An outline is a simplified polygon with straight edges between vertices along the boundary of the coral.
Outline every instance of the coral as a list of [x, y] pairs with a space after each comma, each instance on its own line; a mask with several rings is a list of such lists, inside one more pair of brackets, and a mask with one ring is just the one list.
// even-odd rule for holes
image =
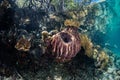
[[92, 57], [93, 59], [97, 59], [98, 54], [98, 50], [97, 49], [93, 49], [93, 53]]
[[42, 36], [42, 38], [43, 42], [46, 38], [48, 38], [49, 33], [47, 31], [43, 31], [41, 32]]
[[79, 12], [79, 16], [81, 17], [85, 17], [87, 12], [87, 9], [86, 12], [82, 11]]
[[98, 53], [97, 61], [102, 64], [100, 64], [100, 69], [104, 69], [107, 64], [109, 61], [109, 57], [104, 51], [100, 51], [99, 55]]
[[50, 31], [49, 34], [50, 35], [52, 36], [53, 35], [59, 32], [58, 31], [57, 29]]
[[100, 50], [99, 52], [100, 46], [99, 45], [95, 46], [97, 47], [93, 46], [93, 44], [89, 38], [86, 36], [88, 35], [82, 34], [80, 36], [81, 41], [81, 45], [84, 49], [85, 51], [85, 55], [87, 55], [87, 56], [92, 58], [97, 61], [95, 62], [97, 63], [96, 66], [98, 67], [99, 65], [100, 69], [104, 69], [107, 64], [109, 60], [109, 56], [103, 51]]
[[[79, 33], [77, 32], [76, 28], [72, 27], [68, 27], [66, 28], [60, 32], [52, 36], [49, 43], [51, 44], [47, 47], [51, 47], [52, 49], [52, 53], [54, 57], [55, 57], [58, 62], [65, 62], [71, 60], [71, 58], [72, 58], [78, 53], [81, 48]], [[75, 26], [73, 25], [65, 25], [68, 26]]]
[[64, 25], [68, 27], [71, 27], [69, 26], [73, 27], [77, 27], [77, 29], [80, 25], [80, 23], [76, 20], [71, 19], [67, 19], [66, 21], [65, 19]]
[[80, 37], [81, 41], [81, 45], [84, 49], [85, 51], [85, 55], [89, 56], [87, 57], [92, 57], [93, 53], [93, 45], [91, 41], [88, 37], [87, 35], [83, 34], [81, 34]]
[[21, 37], [18, 41], [15, 46], [16, 49], [22, 51], [29, 51], [30, 47], [31, 47], [31, 43], [30, 40], [26, 39], [25, 37]]
[[59, 30], [51, 30], [50, 32], [46, 31], [43, 31], [41, 32], [42, 36], [42, 40], [45, 41], [45, 39], [49, 38], [53, 35], [59, 32], [57, 31]]

